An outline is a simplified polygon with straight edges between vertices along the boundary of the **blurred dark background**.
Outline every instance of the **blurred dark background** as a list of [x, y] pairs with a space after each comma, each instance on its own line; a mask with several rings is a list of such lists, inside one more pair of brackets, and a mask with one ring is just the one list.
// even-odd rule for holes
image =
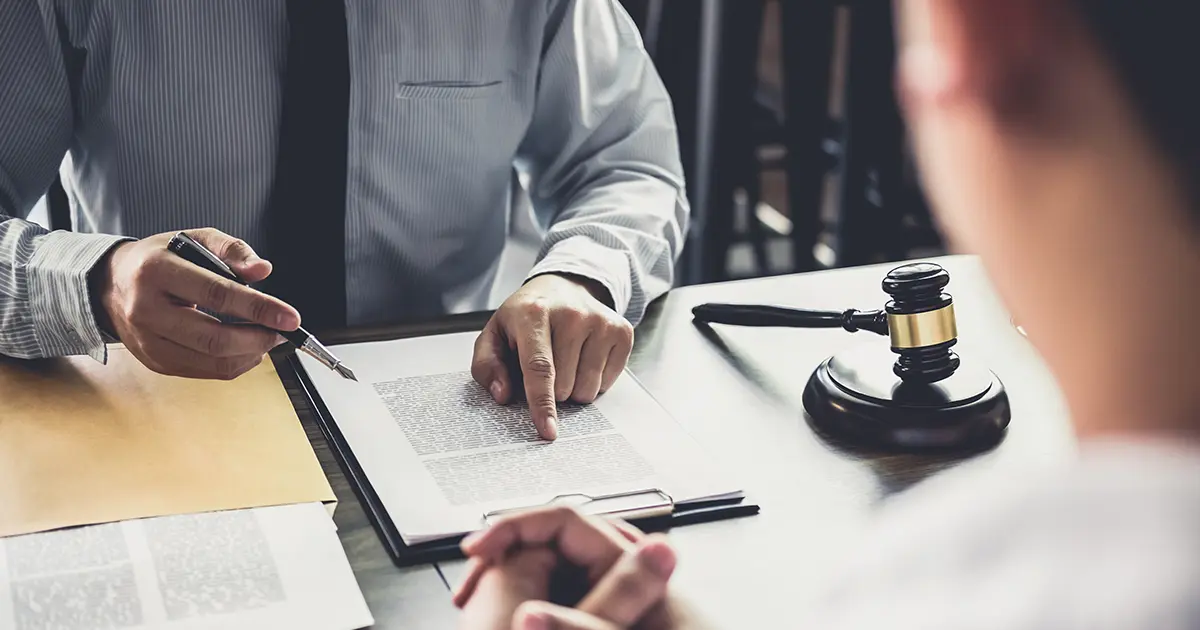
[[636, 23], [673, 99], [694, 220], [681, 267], [680, 285], [891, 261], [945, 253], [914, 178], [893, 91], [894, 42], [891, 3], [884, 0], [620, 0]]

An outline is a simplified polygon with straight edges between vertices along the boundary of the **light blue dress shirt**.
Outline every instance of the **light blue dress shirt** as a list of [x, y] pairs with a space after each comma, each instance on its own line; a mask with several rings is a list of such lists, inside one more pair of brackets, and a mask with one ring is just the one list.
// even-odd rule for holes
[[[514, 194], [526, 194], [547, 236], [530, 276], [547, 272], [575, 273], [594, 279], [609, 290], [618, 311], [637, 324], [649, 302], [669, 289], [689, 216], [671, 103], [631, 21], [616, 0], [346, 0], [351, 71], [346, 241], [348, 322], [363, 325], [484, 307], [508, 231]], [[87, 273], [120, 237], [139, 237], [209, 225], [244, 239], [265, 257], [264, 218], [273, 175], [287, 30], [284, 0], [0, 0], [0, 353], [20, 358], [105, 353], [87, 290]], [[24, 219], [49, 185], [59, 170], [71, 202], [74, 232], [48, 232]]]

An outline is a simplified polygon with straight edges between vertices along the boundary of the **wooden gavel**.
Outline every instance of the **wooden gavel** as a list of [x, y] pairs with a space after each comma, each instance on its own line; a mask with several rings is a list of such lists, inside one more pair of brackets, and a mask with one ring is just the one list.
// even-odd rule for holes
[[776, 306], [706, 303], [692, 308], [695, 320], [706, 323], [758, 327], [823, 328], [841, 328], [851, 333], [863, 330], [890, 337], [891, 349], [899, 356], [893, 368], [894, 373], [906, 382], [933, 383], [949, 377], [958, 369], [961, 359], [950, 349], [957, 343], [957, 330], [952, 297], [942, 290], [949, 284], [949, 275], [941, 266], [930, 263], [913, 263], [891, 270], [882, 282], [883, 290], [892, 298], [882, 310], [862, 311], [851, 309], [840, 311], [806, 310]]
[[[858, 442], [907, 450], [956, 449], [993, 445], [1002, 439], [1012, 414], [1003, 384], [990, 370], [968, 358], [966, 365], [952, 349], [958, 341], [953, 299], [942, 290], [949, 284], [949, 274], [938, 264], [919, 262], [893, 268], [882, 281], [883, 290], [892, 298], [878, 311], [817, 311], [776, 306], [708, 303], [693, 308], [695, 322], [759, 327], [840, 328], [853, 333], [864, 330], [890, 338], [890, 353], [882, 347], [865, 344], [839, 352], [818, 365], [805, 385], [803, 401], [811, 421], [829, 434]], [[898, 356], [888, 370], [888, 358]]]

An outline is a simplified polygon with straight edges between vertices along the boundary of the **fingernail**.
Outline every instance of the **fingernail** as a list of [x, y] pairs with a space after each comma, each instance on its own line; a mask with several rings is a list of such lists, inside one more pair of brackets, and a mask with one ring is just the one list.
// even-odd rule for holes
[[642, 546], [638, 551], [638, 559], [642, 565], [661, 578], [666, 579], [670, 577], [675, 567], [676, 562], [673, 551], [665, 544], [656, 543]]
[[534, 612], [526, 615], [524, 619], [523, 630], [550, 630], [550, 619], [544, 612]]
[[299, 326], [299, 318], [294, 316], [285, 310], [281, 310], [275, 314], [275, 326], [277, 329], [288, 330], [293, 329]]
[[553, 440], [557, 438], [557, 433], [558, 427], [557, 422], [555, 418], [551, 416], [547, 418], [546, 423], [547, 434], [548, 439]]
[[253, 253], [248, 256], [236, 262], [239, 266], [244, 267], [249, 267], [266, 261]]
[[500, 401], [502, 392], [502, 386], [499, 380], [491, 382], [490, 389], [491, 394], [496, 401]]
[[481, 530], [468, 535], [462, 539], [460, 546], [464, 551], [468, 550], [477, 544], [478, 540], [482, 537], [483, 533]]

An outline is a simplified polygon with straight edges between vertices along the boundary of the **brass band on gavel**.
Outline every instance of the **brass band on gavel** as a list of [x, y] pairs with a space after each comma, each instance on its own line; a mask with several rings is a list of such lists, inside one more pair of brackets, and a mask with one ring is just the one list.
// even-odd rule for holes
[[912, 314], [887, 314], [889, 333], [892, 347], [900, 349], [928, 347], [944, 343], [958, 338], [953, 304], [949, 304], [944, 307], [935, 310]]

